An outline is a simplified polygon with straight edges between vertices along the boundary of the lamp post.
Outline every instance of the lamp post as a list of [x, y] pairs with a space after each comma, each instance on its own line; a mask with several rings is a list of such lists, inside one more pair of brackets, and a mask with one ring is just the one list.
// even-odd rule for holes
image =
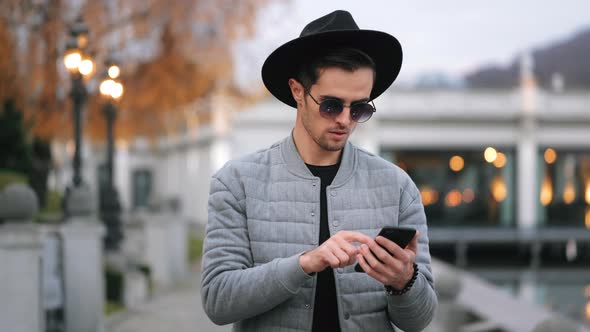
[[81, 173], [82, 165], [81, 151], [82, 147], [82, 110], [87, 94], [83, 79], [91, 75], [94, 70], [94, 65], [91, 59], [83, 53], [88, 41], [88, 30], [81, 18], [78, 18], [70, 28], [70, 37], [67, 43], [67, 49], [64, 58], [64, 64], [70, 74], [72, 85], [70, 95], [73, 102], [73, 115], [75, 134], [75, 149], [73, 161], [73, 187], [80, 187], [83, 182]]
[[119, 78], [120, 71], [119, 67], [111, 61], [107, 61], [106, 65], [108, 69], [107, 75], [100, 85], [100, 92], [106, 100], [103, 110], [107, 126], [107, 157], [106, 170], [107, 180], [105, 185], [100, 192], [100, 207], [101, 219], [105, 222], [107, 230], [105, 241], [105, 248], [110, 251], [117, 251], [123, 236], [120, 217], [121, 207], [119, 200], [118, 193], [113, 181], [114, 175], [114, 124], [117, 114], [116, 103], [123, 93], [123, 85], [115, 79]]

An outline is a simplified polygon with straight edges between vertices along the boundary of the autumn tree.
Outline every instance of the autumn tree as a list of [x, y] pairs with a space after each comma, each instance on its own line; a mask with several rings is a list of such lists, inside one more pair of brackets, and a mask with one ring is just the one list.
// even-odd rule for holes
[[33, 133], [40, 137], [65, 139], [71, 136], [71, 119], [68, 94], [69, 80], [62, 63], [64, 48], [69, 24], [80, 14], [89, 27], [89, 51], [95, 61], [97, 71], [89, 84], [89, 117], [96, 116], [86, 124], [91, 137], [99, 137], [101, 121], [97, 111], [101, 102], [96, 89], [104, 70], [103, 61], [113, 55], [120, 61], [125, 92], [121, 104], [126, 120], [121, 122], [120, 132], [128, 136], [166, 134], [165, 126], [175, 115], [169, 114], [183, 105], [205, 96], [217, 82], [231, 83], [232, 68], [230, 44], [236, 37], [250, 34], [256, 11], [265, 1], [261, 0], [232, 1], [228, 0], [183, 0], [171, 2], [163, 0], [85, 1], [80, 8], [74, 6], [80, 2], [62, 0], [30, 1], [5, 0], [0, 5], [0, 40], [3, 46], [0, 52], [0, 66], [14, 69], [10, 71], [2, 70], [0, 74], [0, 98], [16, 98]]
[[173, 2], [162, 0], [130, 0], [92, 1], [54, 0], [36, 1], [5, 0], [0, 3], [0, 100], [2, 105], [7, 101], [23, 114], [30, 144], [35, 138], [38, 151], [48, 151], [37, 144], [57, 139], [64, 142], [73, 137], [71, 106], [69, 97], [70, 81], [62, 60], [70, 24], [80, 15], [89, 27], [89, 52], [93, 59], [97, 70], [87, 84], [89, 94], [86, 111], [85, 135], [95, 141], [100, 141], [105, 133], [103, 117], [100, 110], [104, 102], [97, 91], [104, 69], [103, 62], [113, 56], [120, 64], [125, 92], [120, 102], [120, 114], [116, 128], [117, 138], [131, 138], [137, 136], [155, 137], [176, 132], [187, 125], [187, 121], [204, 122], [210, 116], [205, 112], [191, 114], [188, 120], [186, 112], [177, 111], [185, 105], [206, 97], [215, 88], [224, 88], [232, 92], [232, 77], [231, 44], [236, 38], [251, 34], [256, 11], [266, 0], [177, 0]]

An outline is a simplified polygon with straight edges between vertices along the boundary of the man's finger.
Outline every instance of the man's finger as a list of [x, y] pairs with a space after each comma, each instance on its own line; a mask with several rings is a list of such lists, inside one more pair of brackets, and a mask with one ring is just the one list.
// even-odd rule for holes
[[341, 231], [337, 233], [345, 240], [350, 243], [353, 242], [368, 244], [373, 241], [373, 239], [366, 235], [359, 232], [349, 231]]
[[343, 250], [351, 257], [355, 257], [358, 253], [358, 247], [355, 246], [348, 242], [344, 239], [339, 237], [335, 237], [334, 239], [339, 247]]
[[367, 274], [368, 275], [375, 279], [384, 284], [386, 284], [386, 278], [373, 269], [366, 261], [363, 255], [357, 255], [357, 259], [359, 264]]
[[371, 251], [377, 256], [377, 258], [388, 265], [392, 265], [394, 262], [394, 257], [399, 259], [403, 254], [405, 254], [401, 248], [391, 241], [379, 235], [376, 240], [378, 240], [374, 244], [370, 246]]
[[362, 254], [358, 254], [360, 255], [357, 255], [357, 261], [358, 263], [366, 273], [368, 273], [372, 271], [372, 267], [367, 263]]
[[334, 255], [338, 258], [339, 262], [338, 266], [342, 266], [347, 264], [349, 262], [350, 258], [348, 254], [341, 249], [339, 248], [337, 248], [334, 253]]
[[371, 265], [372, 269], [377, 271], [381, 271], [382, 269], [382, 263], [377, 259], [367, 245], [362, 245], [360, 250], [363, 257], [368, 264]]
[[389, 251], [390, 254], [397, 257], [398, 256], [402, 253], [403, 253], [403, 248], [402, 248], [394, 242], [382, 236], [378, 236], [375, 241]]
[[340, 260], [331, 252], [327, 252], [325, 255], [325, 259], [329, 266], [331, 267], [338, 267], [340, 264]]

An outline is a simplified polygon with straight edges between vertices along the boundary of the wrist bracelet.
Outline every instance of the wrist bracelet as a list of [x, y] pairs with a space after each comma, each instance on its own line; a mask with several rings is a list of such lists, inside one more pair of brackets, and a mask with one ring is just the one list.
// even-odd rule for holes
[[386, 294], [392, 296], [396, 296], [404, 294], [409, 291], [415, 282], [417, 278], [419, 269], [417, 264], [413, 262], [413, 267], [414, 271], [412, 277], [402, 289], [398, 290], [391, 286], [385, 286]]

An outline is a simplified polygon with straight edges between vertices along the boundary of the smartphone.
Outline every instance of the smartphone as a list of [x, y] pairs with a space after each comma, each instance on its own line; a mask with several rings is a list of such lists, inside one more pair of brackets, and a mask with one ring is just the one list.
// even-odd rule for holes
[[[411, 228], [397, 227], [391, 227], [387, 226], [382, 228], [378, 235], [378, 236], [382, 236], [394, 242], [403, 249], [410, 243], [414, 236], [417, 230]], [[365, 272], [358, 262], [355, 267], [355, 272]]]

